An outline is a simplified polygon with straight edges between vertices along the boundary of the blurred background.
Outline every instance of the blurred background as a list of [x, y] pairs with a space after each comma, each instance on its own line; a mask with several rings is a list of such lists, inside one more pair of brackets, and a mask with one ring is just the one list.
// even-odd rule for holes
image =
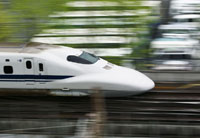
[[[145, 95], [124, 99], [119, 99], [105, 100], [107, 113], [107, 120], [105, 136], [114, 137], [150, 137], [154, 138], [159, 137], [200, 137], [200, 102], [199, 104], [200, 96], [199, 90], [200, 86], [200, 0], [42, 0], [38, 1], [34, 0], [0, 0], [0, 43], [9, 42], [18, 42], [22, 43], [37, 42], [62, 45], [85, 50], [116, 64], [136, 69], [144, 73], [156, 82], [156, 87], [152, 91]], [[89, 103], [87, 98], [80, 99], [74, 98], [40, 98], [8, 97], [1, 97], [0, 130], [0, 137], [13, 138], [20, 137], [55, 138], [63, 138], [74, 135], [78, 137], [86, 137], [87, 133], [86, 129], [91, 122], [86, 119], [95, 117], [92, 115], [84, 115], [91, 112], [92, 105]]]
[[136, 57], [142, 58], [149, 57], [150, 47], [150, 42], [155, 36], [155, 32], [154, 28], [157, 28], [157, 24], [160, 24], [160, 2], [158, 1], [125, 0], [122, 1], [118, 0], [98, 0], [100, 1], [92, 0], [87, 1], [65, 0], [49, 0], [47, 1], [43, 0], [39, 2], [32, 0], [16, 0], [12, 1], [8, 0], [1, 0], [0, 4], [1, 12], [0, 20], [1, 28], [0, 41], [3, 42], [40, 42], [54, 44], [58, 44], [86, 50], [103, 57], [110, 58], [111, 61], [117, 64], [123, 64], [123, 60], [127, 58]]
[[82, 49], [90, 52], [107, 59], [113, 63], [141, 70], [163, 71], [164, 70], [175, 71], [179, 70], [184, 71], [200, 71], [199, 64], [199, 27], [200, 15], [199, 10], [200, 2], [197, 0], [193, 0], [189, 1], [185, 0], [107, 0], [50, 0], [47, 1], [43, 0], [39, 2], [32, 0], [1, 0], [0, 3], [0, 42], [39, 42], [63, 45]]

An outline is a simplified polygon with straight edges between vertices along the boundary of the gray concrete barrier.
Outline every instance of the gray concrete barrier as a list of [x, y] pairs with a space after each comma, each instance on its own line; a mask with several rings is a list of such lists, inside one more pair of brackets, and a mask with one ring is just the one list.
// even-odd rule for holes
[[196, 72], [182, 71], [175, 71], [171, 72], [167, 71], [163, 72], [165, 71], [160, 72], [159, 70], [159, 72], [153, 71], [141, 71], [149, 77], [156, 82], [166, 82], [164, 81], [171, 82], [185, 82], [200, 81], [200, 72]]

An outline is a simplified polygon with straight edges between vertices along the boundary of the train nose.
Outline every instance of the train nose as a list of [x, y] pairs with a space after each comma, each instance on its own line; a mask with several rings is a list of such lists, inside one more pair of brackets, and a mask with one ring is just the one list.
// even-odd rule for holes
[[149, 78], [143, 74], [140, 74], [141, 78], [139, 79], [137, 80], [139, 80], [136, 84], [139, 92], [143, 92], [151, 90], [153, 88], [154, 88], [155, 85], [153, 81]]
[[131, 91], [135, 93], [133, 94], [138, 94], [151, 90], [155, 85], [153, 81], [145, 75], [137, 71], [130, 69], [123, 69], [123, 73], [124, 74], [120, 73], [119, 77], [121, 80], [121, 85], [123, 82], [125, 87], [126, 85], [126, 90], [129, 91]]

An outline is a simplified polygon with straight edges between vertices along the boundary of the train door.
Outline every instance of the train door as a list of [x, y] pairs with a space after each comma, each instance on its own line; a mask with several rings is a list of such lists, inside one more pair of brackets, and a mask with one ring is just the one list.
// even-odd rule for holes
[[46, 84], [47, 80], [46, 74], [47, 70], [46, 69], [45, 62], [40, 60], [38, 60], [37, 63], [36, 67], [37, 65], [37, 73], [39, 80], [39, 82], [38, 83], [42, 85], [40, 85], [41, 87], [46, 86], [42, 84]]
[[37, 61], [38, 71], [38, 75], [46, 75], [46, 70], [45, 65], [43, 61]]
[[33, 58], [24, 58], [24, 72], [25, 78], [24, 76], [25, 80], [25, 84], [28, 85], [34, 85], [35, 84], [35, 80], [34, 76], [35, 76], [34, 61]]

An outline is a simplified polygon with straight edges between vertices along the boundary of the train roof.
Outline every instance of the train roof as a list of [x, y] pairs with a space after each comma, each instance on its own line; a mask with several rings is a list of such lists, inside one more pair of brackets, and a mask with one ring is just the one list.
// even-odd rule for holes
[[0, 43], [0, 52], [18, 53], [39, 53], [46, 50], [50, 49], [54, 49], [54, 48], [58, 49], [59, 47], [59, 46], [48, 44], [35, 42], [23, 43], [13, 43], [7, 42], [9, 43]]

